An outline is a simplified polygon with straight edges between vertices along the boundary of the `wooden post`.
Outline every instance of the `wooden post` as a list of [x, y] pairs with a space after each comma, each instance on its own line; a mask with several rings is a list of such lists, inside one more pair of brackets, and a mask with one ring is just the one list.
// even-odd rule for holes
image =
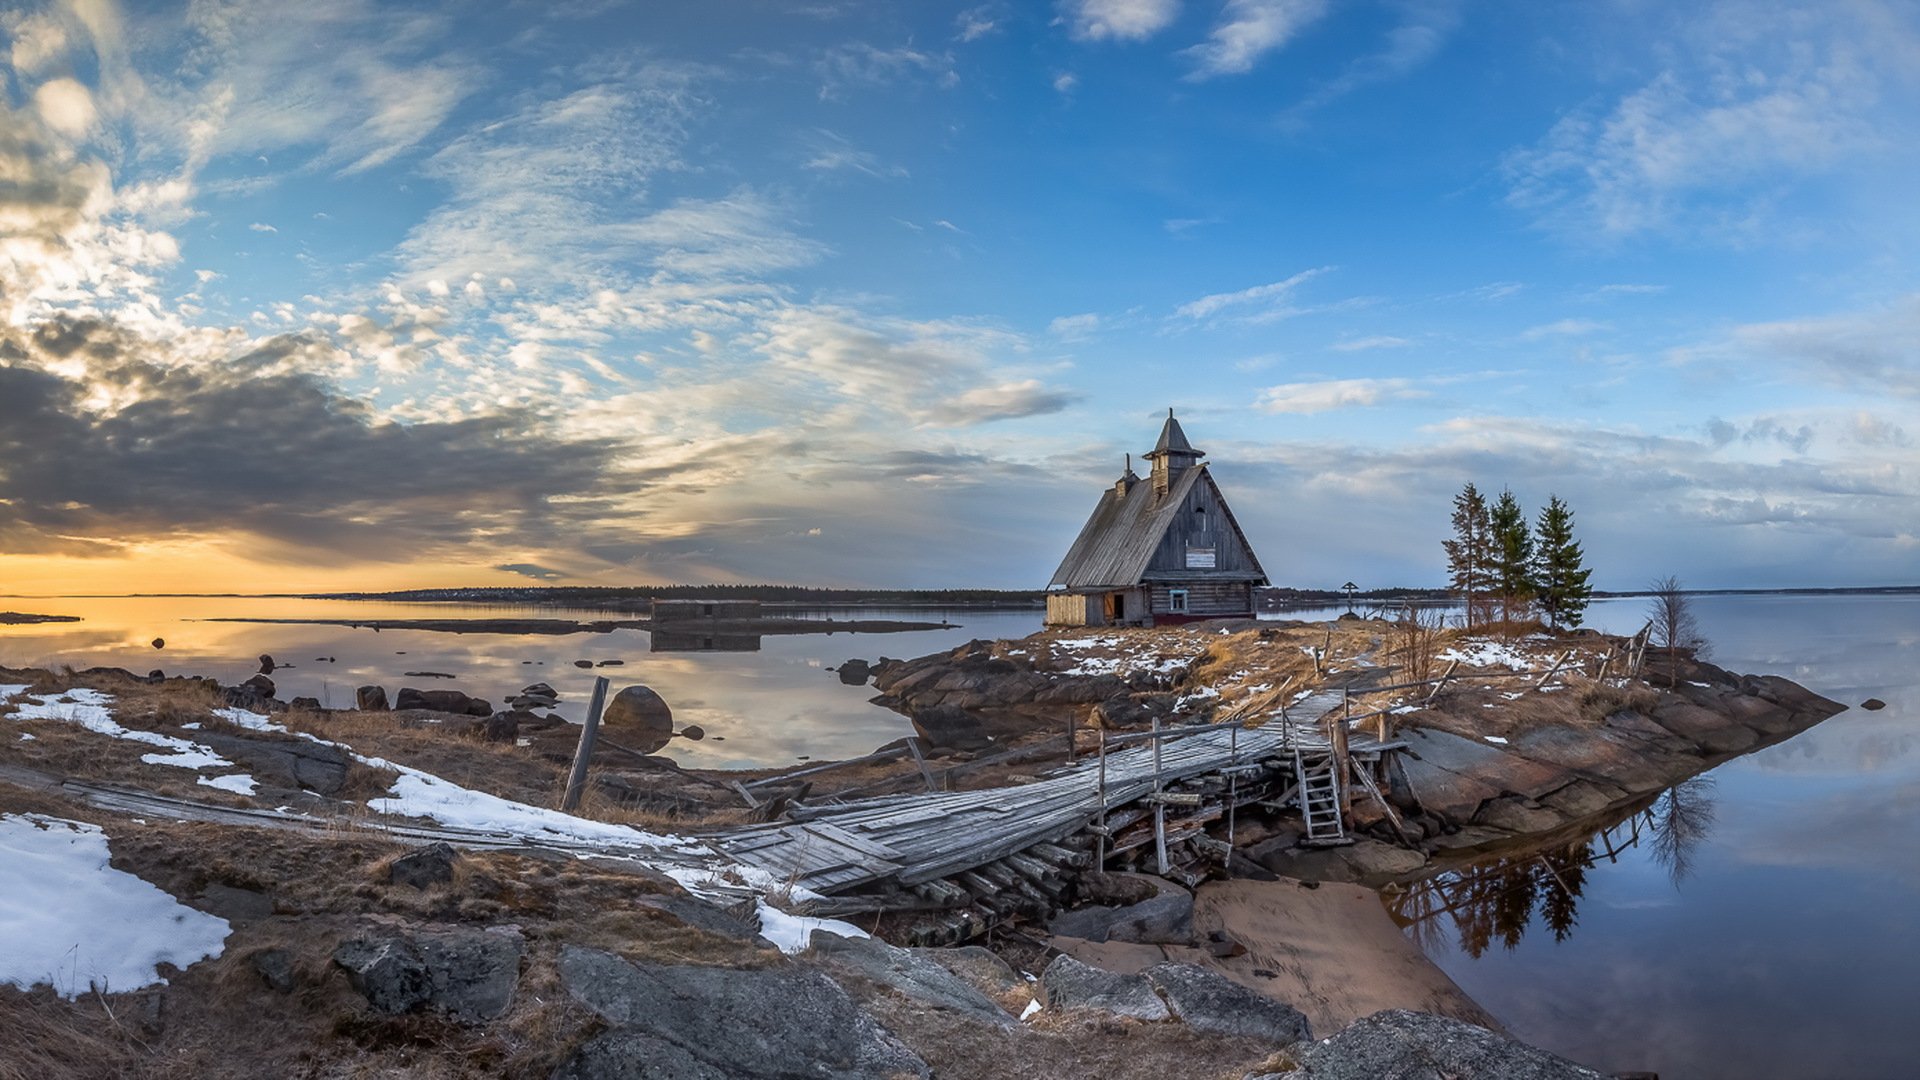
[[[1156, 798], [1154, 802], [1154, 819], [1157, 873], [1164, 876], [1170, 868], [1166, 849], [1165, 804]], [[1153, 793], [1157, 796], [1162, 792], [1162, 750], [1160, 736], [1160, 721], [1157, 715], [1152, 720]]]
[[1351, 709], [1350, 691], [1343, 690], [1343, 717], [1333, 725], [1331, 744], [1334, 756], [1334, 764], [1340, 814], [1343, 831], [1350, 812], [1350, 793], [1345, 781], [1349, 771], [1349, 734], [1348, 721]]
[[1237, 811], [1237, 785], [1238, 767], [1237, 738], [1240, 727], [1237, 723], [1230, 731], [1230, 756], [1229, 789], [1227, 804], [1227, 855], [1222, 861], [1222, 865], [1228, 879], [1231, 879], [1231, 858], [1234, 842]]
[[931, 793], [938, 790], [938, 786], [924, 757], [921, 741], [918, 735], [907, 739], [906, 744], [923, 778], [927, 791]]
[[1095, 869], [1104, 871], [1107, 839], [1106, 832], [1107, 795], [1106, 790], [1106, 731], [1102, 727], [1099, 731], [1098, 758], [1098, 779], [1097, 786], [1099, 806], [1098, 829], [1096, 833], [1097, 851]]
[[1565, 650], [1543, 676], [1538, 680], [1533, 689], [1543, 688], [1573, 654], [1573, 650]]
[[576, 753], [562, 798], [560, 809], [569, 813], [576, 808], [582, 795], [598, 729], [604, 708], [609, 681], [607, 677], [596, 677], [588, 711], [576, 748]]
[[1449, 662], [1448, 666], [1440, 677], [1434, 684], [1432, 689], [1424, 700], [1423, 705], [1430, 705], [1453, 673], [1460, 661], [1456, 659]]
[[1074, 712], [1068, 709], [1066, 717], [1066, 733], [1067, 739], [1066, 760], [1068, 764], [1073, 764], [1076, 760], [1076, 750], [1075, 741], [1076, 729]]

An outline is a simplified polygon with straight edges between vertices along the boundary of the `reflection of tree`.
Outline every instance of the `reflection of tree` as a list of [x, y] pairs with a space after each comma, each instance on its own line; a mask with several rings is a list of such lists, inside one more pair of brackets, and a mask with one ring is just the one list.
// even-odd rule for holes
[[1483, 954], [1496, 940], [1509, 950], [1517, 946], [1536, 917], [1558, 941], [1568, 939], [1578, 922], [1578, 904], [1589, 870], [1599, 858], [1615, 862], [1621, 853], [1640, 844], [1643, 832], [1650, 835], [1649, 851], [1677, 885], [1691, 871], [1693, 855], [1714, 822], [1714, 781], [1704, 776], [1690, 779], [1663, 793], [1653, 803], [1581, 840], [1567, 845], [1499, 856], [1385, 893], [1391, 915], [1430, 952], [1447, 943], [1446, 928], [1452, 927], [1458, 948], [1474, 958]]
[[1717, 784], [1712, 777], [1703, 775], [1689, 779], [1666, 791], [1646, 814], [1652, 833], [1650, 849], [1654, 857], [1667, 871], [1672, 882], [1677, 886], [1692, 871], [1692, 858], [1700, 843], [1708, 836], [1715, 819], [1714, 797]]
[[1563, 941], [1571, 933], [1577, 921], [1577, 904], [1593, 854], [1592, 839], [1557, 849], [1499, 858], [1415, 884], [1388, 898], [1390, 909], [1400, 925], [1411, 926], [1425, 947], [1442, 943], [1441, 928], [1449, 922], [1457, 935], [1458, 948], [1477, 958], [1497, 940], [1508, 950], [1517, 946], [1536, 915]]

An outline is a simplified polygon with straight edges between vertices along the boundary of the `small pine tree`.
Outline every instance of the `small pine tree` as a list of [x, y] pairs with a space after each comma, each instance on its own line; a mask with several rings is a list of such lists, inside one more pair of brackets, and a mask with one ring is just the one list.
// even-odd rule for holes
[[1463, 599], [1466, 609], [1466, 626], [1471, 627], [1486, 620], [1486, 600], [1491, 578], [1492, 527], [1486, 500], [1472, 483], [1468, 483], [1454, 499], [1452, 516], [1453, 538], [1443, 541], [1443, 548], [1447, 555], [1450, 588]]
[[1490, 521], [1492, 529], [1491, 542], [1492, 588], [1505, 622], [1511, 623], [1525, 617], [1537, 591], [1534, 579], [1535, 546], [1523, 509], [1509, 488], [1503, 492], [1491, 510]]
[[1572, 510], [1554, 494], [1541, 512], [1537, 523], [1534, 573], [1541, 609], [1555, 627], [1578, 628], [1581, 624], [1592, 593], [1589, 582], [1591, 571], [1583, 566], [1584, 555], [1580, 544], [1574, 539]]

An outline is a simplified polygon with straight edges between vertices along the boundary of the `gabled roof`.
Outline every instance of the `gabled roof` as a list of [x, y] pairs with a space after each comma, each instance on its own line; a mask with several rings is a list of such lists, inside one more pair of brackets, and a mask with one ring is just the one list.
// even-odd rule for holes
[[[1141, 582], [1163, 537], [1194, 485], [1213, 482], [1205, 466], [1201, 465], [1181, 471], [1165, 496], [1156, 496], [1152, 483], [1135, 482], [1123, 497], [1112, 487], [1107, 489], [1049, 583], [1050, 588], [1089, 589], [1130, 587]], [[1246, 541], [1228, 510], [1227, 516], [1242, 544]], [[1265, 580], [1256, 560], [1254, 572], [1245, 576]]]

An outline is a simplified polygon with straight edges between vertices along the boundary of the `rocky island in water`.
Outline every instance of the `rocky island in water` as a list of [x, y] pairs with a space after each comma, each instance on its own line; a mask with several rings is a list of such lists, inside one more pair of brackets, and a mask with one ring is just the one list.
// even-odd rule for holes
[[[553, 811], [580, 741], [552, 685], [425, 689], [364, 687], [355, 710], [278, 700], [269, 673], [240, 684], [112, 670], [0, 672], [0, 802], [8, 851], [51, 860], [109, 850], [70, 893], [154, 888], [155, 919], [199, 927], [200, 938], [137, 930], [107, 986], [88, 973], [106, 957], [75, 956], [28, 992], [0, 988], [0, 1009], [41, 1075], [195, 1070], [228, 1063], [234, 1044], [262, 1072], [405, 1069], [431, 1043], [437, 1068], [507, 1075], [846, 1076], [1049, 1074], [1266, 1076], [1599, 1076], [1512, 1039], [1407, 940], [1377, 890], [1399, 898], [1476, 859], [1528, 858], [1632, 816], [1688, 777], [1814, 725], [1842, 708], [1776, 675], [1731, 673], [1688, 654], [1594, 633], [1416, 634], [1404, 623], [1348, 618], [1329, 623], [1211, 622], [1153, 629], [1052, 630], [906, 660], [851, 661], [836, 673], [911, 719], [916, 735], [857, 760], [781, 771], [685, 769], [658, 751], [704, 734], [644, 686], [614, 694], [574, 812]], [[1315, 755], [1325, 755], [1336, 819], [1313, 816]], [[1148, 788], [1140, 776], [1156, 742], [1167, 755]], [[246, 1027], [220, 1002], [247, 993]]]

